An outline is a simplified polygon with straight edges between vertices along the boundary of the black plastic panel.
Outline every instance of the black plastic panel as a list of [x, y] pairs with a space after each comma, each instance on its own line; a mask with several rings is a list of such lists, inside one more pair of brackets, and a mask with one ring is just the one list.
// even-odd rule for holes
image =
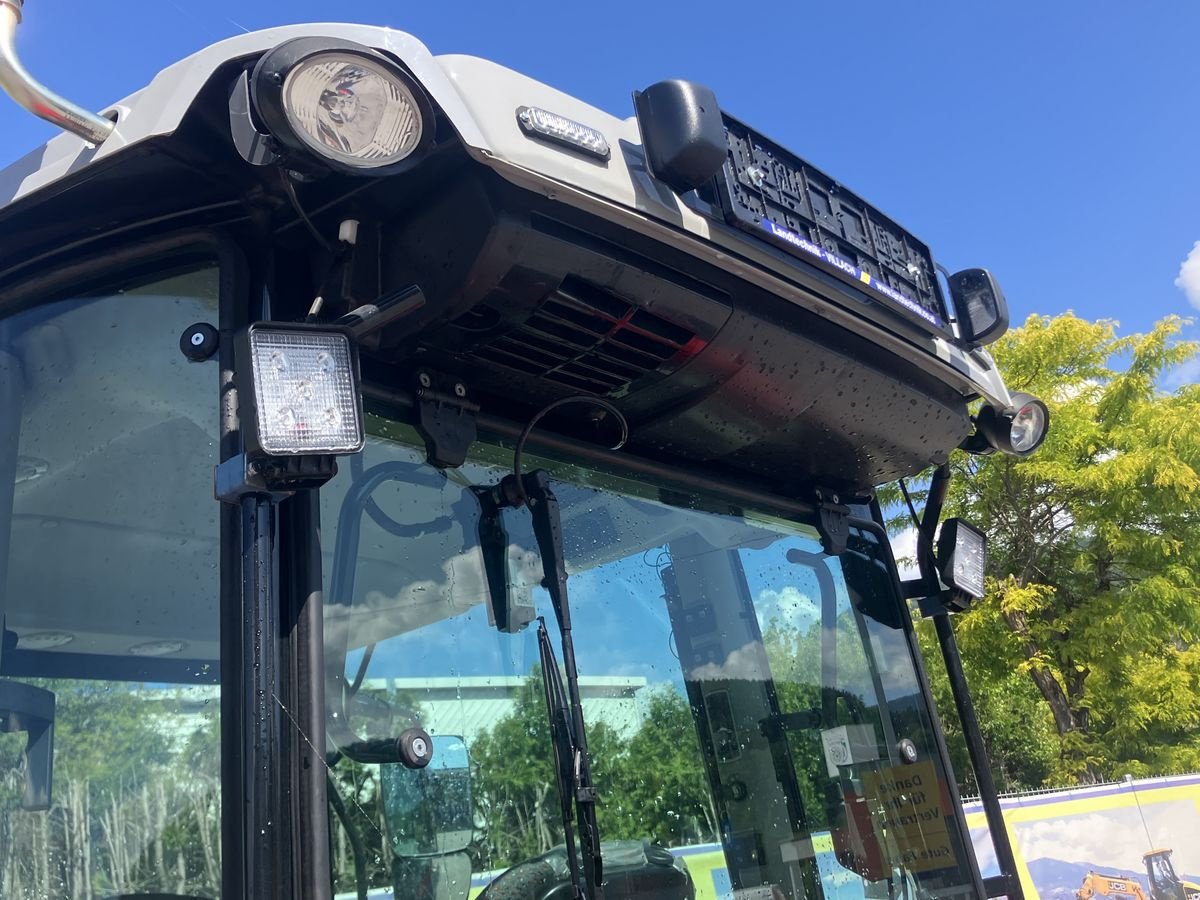
[[728, 221], [797, 257], [834, 273], [879, 301], [935, 331], [947, 332], [945, 307], [929, 248], [888, 218], [816, 168], [758, 134], [730, 116], [724, 116], [729, 156], [722, 173], [717, 177], [717, 199]]

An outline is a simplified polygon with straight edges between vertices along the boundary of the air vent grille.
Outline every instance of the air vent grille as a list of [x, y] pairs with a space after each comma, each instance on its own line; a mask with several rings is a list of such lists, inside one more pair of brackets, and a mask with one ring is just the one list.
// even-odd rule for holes
[[592, 285], [576, 279], [566, 279], [523, 324], [485, 345], [476, 347], [474, 354], [477, 358], [575, 389], [598, 394], [617, 393], [643, 375], [659, 370], [676, 358], [687, 358], [699, 351], [704, 342], [695, 334]]

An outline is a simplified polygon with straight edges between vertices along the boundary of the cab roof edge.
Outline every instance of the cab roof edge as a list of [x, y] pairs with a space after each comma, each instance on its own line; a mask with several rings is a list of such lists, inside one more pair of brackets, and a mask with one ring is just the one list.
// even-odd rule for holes
[[15, 47], [15, 34], [21, 19], [23, 0], [0, 0], [0, 86], [16, 103], [35, 115], [93, 144], [99, 145], [109, 137], [115, 128], [114, 122], [74, 104], [45, 87], [32, 77], [20, 62]]

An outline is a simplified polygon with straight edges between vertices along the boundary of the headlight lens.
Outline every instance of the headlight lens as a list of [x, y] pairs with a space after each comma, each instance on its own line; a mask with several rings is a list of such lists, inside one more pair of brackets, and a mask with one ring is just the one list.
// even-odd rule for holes
[[305, 59], [289, 72], [283, 86], [283, 105], [298, 137], [316, 152], [356, 167], [375, 168], [392, 165], [408, 157], [420, 145], [424, 127], [419, 106], [411, 91], [392, 71], [368, 58], [336, 53], [321, 53]]
[[1038, 401], [1028, 401], [1018, 409], [1011, 422], [1009, 442], [1014, 452], [1021, 454], [1029, 453], [1039, 445], [1046, 432], [1047, 417], [1045, 407]]

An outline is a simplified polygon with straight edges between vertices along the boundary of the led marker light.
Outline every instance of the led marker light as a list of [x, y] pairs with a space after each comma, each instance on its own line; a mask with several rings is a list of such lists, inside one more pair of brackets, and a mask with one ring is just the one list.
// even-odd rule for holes
[[565, 117], [537, 107], [523, 106], [516, 110], [518, 123], [527, 136], [552, 142], [577, 150], [601, 160], [609, 160], [611, 153], [609, 144], [600, 131]]

